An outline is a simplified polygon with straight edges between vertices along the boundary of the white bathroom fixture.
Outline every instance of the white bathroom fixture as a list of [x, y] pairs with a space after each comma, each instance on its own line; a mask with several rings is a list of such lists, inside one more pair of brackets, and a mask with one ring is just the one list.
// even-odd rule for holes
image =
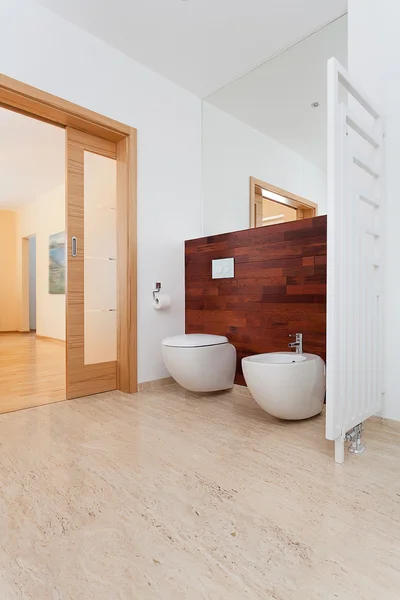
[[234, 259], [232, 256], [231, 258], [219, 259], [212, 259], [212, 279], [230, 278], [234, 278]]
[[188, 390], [196, 392], [210, 392], [228, 389], [233, 387], [236, 368], [236, 349], [225, 336], [202, 334], [185, 334], [164, 339], [161, 344], [163, 360], [167, 369], [176, 382]]
[[281, 419], [290, 420], [297, 420], [309, 418], [320, 413], [323, 407], [325, 391], [325, 363], [319, 356], [307, 353], [299, 354], [288, 352], [277, 352], [250, 356], [242, 359], [243, 374], [250, 392], [261, 408], [271, 415]]
[[[383, 224], [386, 220], [384, 114], [371, 98], [363, 91], [336, 59], [332, 58], [328, 61], [327, 79], [328, 83], [327, 103], [328, 111], [327, 142], [327, 205], [328, 209], [327, 260], [327, 386], [326, 409], [326, 438], [335, 441], [335, 461], [344, 463], [344, 443], [347, 437], [356, 443], [358, 453], [362, 445], [360, 439], [362, 428], [358, 426], [372, 416], [382, 411], [384, 403], [384, 375], [387, 357], [383, 351], [385, 299], [384, 257], [388, 238]], [[344, 91], [349, 101], [343, 103]]]

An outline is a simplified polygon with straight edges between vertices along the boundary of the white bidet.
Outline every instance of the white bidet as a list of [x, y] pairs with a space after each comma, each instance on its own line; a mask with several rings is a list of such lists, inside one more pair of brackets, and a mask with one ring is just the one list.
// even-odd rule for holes
[[299, 354], [288, 352], [277, 352], [250, 356], [242, 359], [243, 374], [251, 394], [260, 407], [268, 413], [280, 419], [293, 420], [305, 419], [318, 414], [322, 411], [325, 393], [325, 363], [319, 356], [307, 353]]

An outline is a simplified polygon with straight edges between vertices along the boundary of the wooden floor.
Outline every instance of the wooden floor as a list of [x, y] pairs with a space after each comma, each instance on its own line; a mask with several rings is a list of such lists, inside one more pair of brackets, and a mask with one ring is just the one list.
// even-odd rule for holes
[[0, 600], [257, 600], [399, 600], [400, 591], [400, 424], [375, 419], [367, 421], [365, 434], [366, 454], [357, 457], [347, 454], [344, 466], [333, 463], [333, 445], [324, 439], [324, 416], [304, 422], [283, 423], [269, 417], [248, 397], [228, 393], [203, 397], [190, 394], [175, 386], [131, 396], [115, 392], [0, 416]]
[[38, 338], [33, 334], [25, 333], [15, 333], [5, 334], [1, 333], [0, 338], [0, 413], [41, 405], [66, 399], [65, 364], [65, 345], [62, 341]]

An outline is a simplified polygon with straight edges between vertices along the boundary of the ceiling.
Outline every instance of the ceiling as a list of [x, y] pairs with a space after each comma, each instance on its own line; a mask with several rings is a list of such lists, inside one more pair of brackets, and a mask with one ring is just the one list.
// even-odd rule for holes
[[45, 194], [64, 182], [65, 178], [65, 133], [63, 129], [5, 109], [0, 107], [0, 129], [1, 133], [0, 144], [0, 210], [15, 210], [24, 205], [30, 203], [40, 196]]
[[[325, 170], [326, 166], [326, 68], [328, 59], [334, 55], [345, 67], [347, 63], [347, 15], [345, 15], [262, 65], [209, 97], [207, 101], [236, 117], [253, 128], [272, 137], [292, 149], [317, 166]], [[312, 102], [319, 102], [320, 106], [316, 109], [311, 107]]]
[[145, 0], [37, 0], [37, 2], [94, 35], [150, 68], [201, 97], [207, 96], [262, 62], [345, 12], [348, 0]]

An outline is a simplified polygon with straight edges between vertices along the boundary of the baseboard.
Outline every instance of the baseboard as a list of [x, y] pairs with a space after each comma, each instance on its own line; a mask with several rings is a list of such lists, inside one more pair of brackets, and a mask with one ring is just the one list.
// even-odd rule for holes
[[42, 340], [56, 342], [63, 344], [67, 343], [65, 341], [60, 339], [47, 336], [39, 335], [40, 334], [35, 334], [35, 337], [40, 340]]
[[[161, 379], [139, 383], [138, 384], [138, 392], [153, 390], [159, 389], [163, 387], [175, 384], [175, 380], [171, 377], [167, 377]], [[230, 393], [232, 393], [248, 397], [252, 397], [250, 392], [247, 386], [246, 386], [236, 384], [231, 388]]]
[[247, 386], [240, 385], [236, 384], [235, 383], [232, 389], [231, 388], [231, 393], [248, 397], [252, 397], [250, 392]]
[[154, 390], [171, 385], [175, 384], [175, 380], [171, 377], [168, 377], [160, 379], [157, 380], [138, 383], [138, 392], [146, 391], [150, 390]]

